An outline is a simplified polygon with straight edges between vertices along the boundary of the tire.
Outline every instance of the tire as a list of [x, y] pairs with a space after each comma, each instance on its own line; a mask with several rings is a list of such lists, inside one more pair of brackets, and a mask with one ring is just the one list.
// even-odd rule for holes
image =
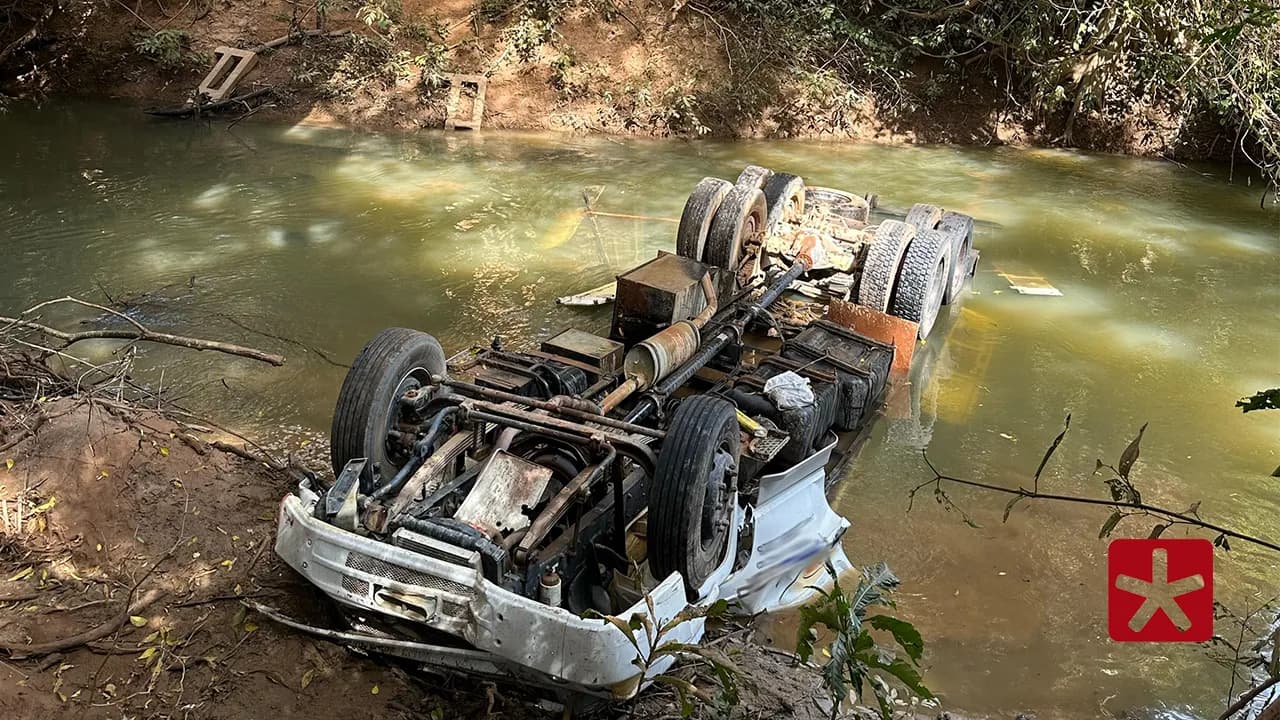
[[914, 226], [920, 232], [935, 229], [941, 219], [943, 212], [938, 206], [928, 204], [916, 203], [910, 210], [905, 219], [906, 223]]
[[973, 244], [974, 223], [971, 216], [955, 212], [945, 212], [939, 224], [938, 229], [948, 235], [952, 245], [951, 267], [952, 275], [943, 296], [942, 304], [950, 304], [960, 297], [968, 275], [967, 258]]
[[763, 167], [755, 165], [746, 165], [734, 184], [737, 187], [745, 187], [757, 189], [762, 189], [770, 178], [774, 175], [773, 171]]
[[858, 303], [882, 312], [888, 312], [900, 263], [908, 245], [915, 235], [915, 227], [899, 221], [885, 220], [878, 227], [864, 263], [858, 287]]
[[937, 230], [929, 230], [918, 234], [910, 243], [903, 259], [891, 306], [891, 315], [918, 323], [918, 337], [923, 340], [930, 334], [942, 304], [943, 291], [950, 285], [952, 276], [951, 269], [951, 240], [948, 235]]
[[676, 251], [678, 255], [697, 261], [701, 261], [712, 220], [726, 195], [732, 190], [733, 185], [724, 180], [709, 177], [703, 179], [697, 184], [687, 200], [679, 222], [676, 241]]
[[805, 207], [805, 184], [799, 176], [783, 173], [776, 173], [767, 180], [763, 188], [767, 207], [766, 227], [770, 232], [782, 221], [798, 222], [803, 218]]
[[688, 596], [696, 600], [696, 593], [724, 559], [730, 537], [740, 444], [735, 406], [723, 398], [696, 394], [683, 400], [674, 413], [659, 454], [650, 492], [648, 528], [649, 565], [654, 578], [661, 579], [676, 571], [682, 574]]
[[429, 334], [405, 328], [389, 328], [376, 335], [356, 356], [340, 389], [331, 427], [331, 456], [334, 473], [338, 475], [349, 460], [366, 457], [370, 460], [360, 477], [361, 492], [371, 492], [374, 488], [373, 466], [378, 464], [382, 480], [387, 480], [403, 464], [404, 458], [397, 459], [388, 447], [387, 432], [396, 418], [398, 398], [409, 389], [425, 385], [431, 375], [444, 375], [446, 371], [445, 355], [438, 341]]
[[810, 187], [805, 190], [807, 204], [825, 205], [828, 213], [859, 222], [866, 222], [870, 214], [871, 206], [865, 199], [843, 191], [822, 187]]
[[856, 201], [856, 196], [846, 192], [830, 188], [813, 186], [809, 186], [805, 191], [807, 203], [828, 204], [847, 204]]
[[735, 186], [724, 199], [712, 220], [702, 260], [704, 263], [719, 267], [736, 273], [743, 245], [764, 231], [767, 214], [767, 206], [763, 192], [756, 188]]
[[866, 223], [869, 218], [871, 207], [861, 198], [855, 198], [852, 202], [829, 205], [829, 210], [830, 214], [861, 223]]

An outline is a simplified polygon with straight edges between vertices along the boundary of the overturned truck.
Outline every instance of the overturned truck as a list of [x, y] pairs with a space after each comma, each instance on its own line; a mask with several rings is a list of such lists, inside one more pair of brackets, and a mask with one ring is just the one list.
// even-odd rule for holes
[[411, 659], [437, 671], [477, 673], [542, 686], [564, 698], [629, 698], [672, 660], [637, 664], [637, 649], [607, 617], [673, 622], [664, 640], [698, 642], [706, 621], [696, 609], [720, 600], [746, 615], [797, 604], [849, 565], [839, 541], [849, 524], [826, 502], [827, 469], [836, 459], [839, 435], [867, 428], [884, 394], [896, 349], [824, 319], [786, 328], [769, 311], [785, 292], [799, 290], [810, 298], [847, 298], [916, 323], [925, 336], [941, 305], [957, 297], [975, 262], [970, 218], [919, 204], [902, 220], [875, 218], [874, 199], [805, 185], [800, 178], [749, 166], [735, 182], [707, 179], [698, 184], [683, 210], [675, 249], [619, 277], [610, 337], [567, 329], [532, 349], [474, 348], [449, 358], [431, 335], [397, 327], [378, 334], [356, 357], [341, 389], [332, 426], [333, 481], [307, 481], [281, 502], [276, 552], [338, 605], [349, 627], [317, 628], [259, 606], [277, 621], [358, 647]]

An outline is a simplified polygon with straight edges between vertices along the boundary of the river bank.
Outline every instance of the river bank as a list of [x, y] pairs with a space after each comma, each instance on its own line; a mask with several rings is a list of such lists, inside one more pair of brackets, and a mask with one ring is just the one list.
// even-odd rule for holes
[[[0, 57], [0, 89], [15, 95], [47, 94], [123, 98], [140, 105], [171, 106], [183, 104], [212, 65], [213, 49], [224, 45], [245, 48], [294, 33], [296, 41], [263, 54], [242, 88], [273, 87], [273, 98], [256, 116], [277, 121], [377, 129], [420, 130], [444, 125], [448, 94], [441, 81], [445, 73], [483, 74], [488, 80], [484, 127], [687, 137], [826, 137], [895, 144], [950, 143], [969, 145], [1060, 146], [1182, 160], [1229, 157], [1234, 138], [1196, 108], [1165, 99], [1146, 99], [1108, 108], [1045, 111], [1034, 109], [1014, 86], [1002, 86], [997, 68], [975, 65], [957, 77], [940, 60], [918, 59], [908, 70], [850, 80], [826, 67], [779, 64], [777, 50], [750, 37], [763, 29], [731, 25], [696, 4], [637, 2], [600, 8], [571, 2], [516, 3], [510, 7], [465, 1], [382, 0], [360, 4], [322, 2], [303, 5], [288, 0], [197, 2], [169, 9], [160, 3], [131, 6], [62, 0], [50, 14], [36, 13], [31, 36], [16, 25], [8, 30], [18, 48]], [[299, 37], [319, 26], [340, 36]], [[227, 113], [230, 120], [247, 114], [244, 108]]]

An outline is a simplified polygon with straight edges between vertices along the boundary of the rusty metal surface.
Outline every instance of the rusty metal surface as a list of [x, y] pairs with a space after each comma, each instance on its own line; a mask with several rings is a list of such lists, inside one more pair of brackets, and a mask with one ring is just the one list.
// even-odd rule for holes
[[697, 351], [700, 344], [700, 333], [693, 323], [686, 321], [677, 321], [672, 325], [648, 338], [633, 347], [627, 354], [625, 362], [625, 371], [628, 378], [636, 378], [640, 382], [639, 389], [646, 389], [669, 374], [672, 369], [686, 361]]
[[392, 518], [404, 511], [427, 486], [429, 482], [436, 480], [438, 475], [447, 469], [453, 467], [453, 463], [463, 452], [469, 448], [474, 440], [474, 435], [469, 432], [458, 432], [453, 435], [432, 454], [427, 460], [410, 478], [392, 503], [385, 517]]
[[911, 366], [911, 360], [916, 346], [918, 325], [914, 322], [891, 316], [868, 307], [841, 300], [833, 299], [827, 307], [827, 319], [834, 324], [847, 328], [874, 340], [893, 345], [895, 352], [891, 373], [896, 376], [906, 375]]
[[619, 277], [610, 334], [611, 338], [632, 344], [647, 337], [676, 321], [690, 319], [706, 306], [706, 299], [700, 281], [707, 271], [703, 264], [676, 255], [661, 254], [656, 258]]
[[537, 505], [545, 491], [552, 472], [550, 468], [529, 462], [499, 449], [488, 461], [478, 477], [474, 486], [455, 514], [455, 518], [480, 528], [493, 538], [529, 527], [530, 519], [523, 511]]
[[570, 327], [542, 343], [541, 348], [542, 352], [567, 358], [595, 368], [605, 374], [613, 373], [621, 367], [624, 347], [621, 343]]
[[590, 487], [604, 472], [617, 456], [612, 447], [608, 447], [605, 456], [600, 462], [588, 466], [582, 470], [556, 494], [530, 526], [528, 531], [520, 540], [516, 554], [517, 559], [522, 561], [527, 558], [532, 549], [541, 542], [560, 519], [565, 515], [575, 502], [582, 498]]

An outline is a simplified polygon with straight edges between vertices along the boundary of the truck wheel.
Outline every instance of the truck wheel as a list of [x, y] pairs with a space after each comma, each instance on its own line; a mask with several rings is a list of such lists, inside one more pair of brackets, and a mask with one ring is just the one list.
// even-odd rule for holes
[[429, 334], [406, 328], [390, 328], [381, 332], [365, 345], [353, 362], [340, 389], [331, 428], [331, 456], [334, 473], [338, 475], [349, 460], [359, 458], [370, 459], [360, 478], [361, 492], [373, 491], [373, 466], [378, 464], [382, 479], [389, 479], [408, 458], [408, 451], [389, 445], [388, 432], [400, 419], [399, 398], [408, 391], [428, 384], [431, 375], [444, 375], [446, 371], [445, 355], [438, 341]]
[[725, 180], [707, 177], [701, 180], [696, 186], [688, 198], [680, 219], [676, 241], [676, 251], [678, 255], [697, 261], [701, 261], [712, 220], [726, 195], [732, 190], [733, 186]]
[[764, 232], [767, 213], [767, 207], [764, 194], [758, 188], [735, 186], [724, 199], [712, 220], [702, 260], [704, 263], [737, 272], [742, 246]]
[[856, 196], [846, 192], [830, 188], [814, 186], [810, 186], [805, 189], [806, 199], [807, 203], [828, 204], [832, 205], [841, 204], [846, 204], [855, 201]]
[[943, 213], [942, 209], [937, 206], [923, 203], [916, 203], [910, 210], [905, 218], [905, 222], [916, 227], [918, 232], [934, 229], [938, 225]]
[[974, 222], [971, 216], [954, 212], [945, 212], [939, 224], [938, 229], [948, 235], [952, 246], [951, 267], [951, 276], [943, 295], [942, 304], [950, 304], [960, 296], [968, 274], [968, 254], [972, 247]]
[[770, 231], [783, 221], [798, 222], [803, 218], [805, 202], [805, 184], [799, 176], [783, 173], [776, 173], [766, 181], [763, 190], [766, 199], [767, 211], [766, 228]]
[[918, 323], [918, 337], [924, 339], [929, 335], [935, 322], [942, 303], [942, 296], [951, 279], [951, 241], [948, 235], [937, 230], [927, 230], [917, 235], [911, 241], [904, 256], [892, 303], [891, 314]]
[[675, 411], [659, 454], [650, 492], [648, 528], [650, 569], [655, 578], [661, 579], [676, 571], [681, 572], [688, 595], [691, 599], [724, 559], [733, 520], [733, 499], [737, 486], [740, 441], [735, 406], [722, 398], [696, 394], [683, 400]]
[[735, 187], [745, 187], [757, 189], [762, 189], [768, 180], [774, 175], [773, 171], [763, 167], [755, 165], [747, 165], [740, 174], [735, 183]]
[[896, 220], [885, 220], [878, 226], [864, 262], [858, 288], [858, 303], [882, 312], [888, 312], [900, 262], [909, 244], [916, 232], [914, 226]]
[[806, 202], [811, 205], [815, 204], [827, 206], [829, 213], [860, 222], [865, 222], [869, 217], [871, 206], [866, 199], [836, 189], [821, 187], [809, 187], [805, 189]]

